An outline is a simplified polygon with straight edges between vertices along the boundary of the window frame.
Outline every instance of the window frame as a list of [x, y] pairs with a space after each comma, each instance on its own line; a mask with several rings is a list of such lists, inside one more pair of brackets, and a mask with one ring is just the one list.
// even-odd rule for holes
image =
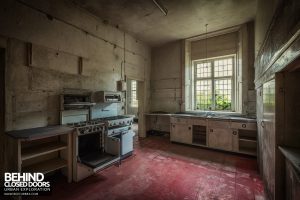
[[[224, 112], [235, 112], [236, 110], [236, 106], [235, 102], [236, 98], [236, 90], [237, 88], [235, 83], [237, 78], [236, 75], [236, 54], [232, 54], [228, 55], [216, 57], [213, 57], [205, 59], [193, 60], [192, 63], [192, 68], [193, 66], [192, 73], [193, 93], [192, 97], [193, 101], [193, 110], [196, 111], [203, 111]], [[215, 97], [215, 80], [229, 79], [230, 78], [231, 80], [231, 109], [229, 110], [216, 110]], [[197, 99], [196, 90], [197, 92], [196, 82], [200, 80], [211, 80], [212, 104], [212, 108], [211, 110], [195, 109], [197, 108], [197, 104], [196, 97]], [[227, 59], [229, 58], [233, 59], [232, 60], [232, 76], [215, 77], [214, 74], [214, 61], [218, 60]], [[197, 64], [206, 63], [208, 62], [212, 63], [211, 64], [211, 76], [209, 77], [201, 77], [197, 78]]]

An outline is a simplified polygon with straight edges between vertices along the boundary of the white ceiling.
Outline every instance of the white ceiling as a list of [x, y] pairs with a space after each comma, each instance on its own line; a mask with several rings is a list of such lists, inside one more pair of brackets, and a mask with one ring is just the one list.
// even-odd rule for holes
[[168, 15], [166, 17], [153, 2], [152, 0], [73, 0], [73, 2], [83, 8], [102, 19], [115, 26], [132, 34], [139, 39], [145, 42], [151, 46], [155, 46], [175, 40], [187, 38], [205, 33], [205, 24], [208, 24], [208, 32], [210, 32], [238, 25], [254, 19], [256, 10], [256, 0], [160, 0], [160, 1], [168, 11]]

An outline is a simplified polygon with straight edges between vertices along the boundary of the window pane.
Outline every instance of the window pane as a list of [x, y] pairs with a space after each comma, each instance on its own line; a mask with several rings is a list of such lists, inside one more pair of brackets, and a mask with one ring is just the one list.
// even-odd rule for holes
[[209, 62], [207, 63], [201, 63], [196, 65], [196, 77], [199, 78], [204, 78], [211, 77], [211, 63]]
[[214, 76], [217, 77], [232, 76], [233, 66], [232, 62], [232, 58], [227, 58], [229, 59], [219, 59], [214, 61]]
[[196, 109], [199, 110], [211, 110], [212, 102], [212, 89], [211, 80], [198, 80], [200, 81], [196, 81]]
[[214, 81], [215, 87], [215, 109], [218, 110], [231, 110], [232, 102], [231, 94], [232, 92], [232, 84], [231, 79], [220, 79]]
[[138, 107], [137, 92], [137, 81], [133, 80], [131, 82], [131, 106], [134, 107]]

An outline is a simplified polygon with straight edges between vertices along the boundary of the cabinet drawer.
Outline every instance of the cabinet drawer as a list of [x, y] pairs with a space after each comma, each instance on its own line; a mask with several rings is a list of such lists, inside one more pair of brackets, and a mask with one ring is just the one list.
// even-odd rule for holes
[[230, 122], [228, 121], [220, 121], [212, 120], [208, 120], [208, 125], [209, 127], [218, 128], [230, 128]]
[[239, 122], [231, 122], [231, 128], [237, 129], [252, 130], [257, 130], [257, 124], [255, 123]]
[[192, 119], [188, 118], [183, 118], [173, 117], [170, 119], [171, 123], [176, 124], [192, 124], [190, 123]]
[[205, 119], [195, 118], [197, 119], [193, 119], [193, 125], [207, 126], [205, 125], [207, 125], [207, 123]]

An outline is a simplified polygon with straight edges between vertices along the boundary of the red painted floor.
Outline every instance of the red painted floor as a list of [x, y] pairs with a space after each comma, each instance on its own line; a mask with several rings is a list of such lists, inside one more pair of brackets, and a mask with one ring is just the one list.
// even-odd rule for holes
[[120, 167], [113, 166], [102, 171], [78, 183], [67, 184], [65, 179], [61, 178], [52, 183], [53, 189], [52, 197], [43, 197], [44, 199], [97, 200], [157, 200], [241, 200], [264, 199], [264, 195], [263, 185], [257, 171], [257, 164], [255, 159], [231, 154], [177, 144], [170, 143], [168, 138], [153, 136], [142, 140], [136, 141], [134, 155], [124, 161]]

